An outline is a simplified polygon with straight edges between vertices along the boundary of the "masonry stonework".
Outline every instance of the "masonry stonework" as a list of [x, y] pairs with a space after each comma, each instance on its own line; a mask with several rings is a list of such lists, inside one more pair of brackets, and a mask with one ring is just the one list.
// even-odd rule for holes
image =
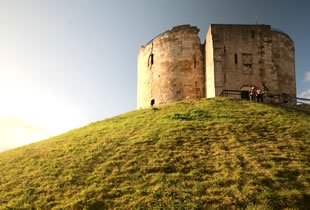
[[275, 94], [288, 94], [296, 97], [295, 64], [295, 59], [294, 44], [290, 37], [284, 33], [273, 29], [267, 25], [241, 25], [211, 24], [206, 35], [205, 41], [202, 45], [198, 36], [199, 28], [188, 25], [177, 26], [156, 37], [147, 44], [141, 47], [138, 56], [138, 83], [137, 108], [142, 108], [149, 107], [152, 99], [155, 104], [164, 104], [182, 100], [207, 97], [208, 98], [218, 96], [224, 89], [237, 90], [248, 90], [252, 86], [259, 87], [265, 91]]

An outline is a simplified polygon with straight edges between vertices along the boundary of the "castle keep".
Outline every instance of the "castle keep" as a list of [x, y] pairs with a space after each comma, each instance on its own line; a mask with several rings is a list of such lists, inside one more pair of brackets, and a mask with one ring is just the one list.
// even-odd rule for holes
[[296, 97], [295, 62], [295, 57], [294, 44], [290, 37], [283, 32], [273, 29], [268, 25], [243, 25], [211, 24], [208, 30], [204, 43], [201, 43], [198, 34], [199, 30], [197, 27], [188, 25], [177, 26], [159, 35], [144, 46], [141, 47], [138, 56], [138, 83], [137, 108], [144, 108], [150, 106], [151, 101], [156, 104], [164, 104], [178, 101], [186, 99], [207, 98], [218, 96], [224, 90], [249, 90], [251, 86], [261, 87], [266, 93], [279, 94], [286, 94]]

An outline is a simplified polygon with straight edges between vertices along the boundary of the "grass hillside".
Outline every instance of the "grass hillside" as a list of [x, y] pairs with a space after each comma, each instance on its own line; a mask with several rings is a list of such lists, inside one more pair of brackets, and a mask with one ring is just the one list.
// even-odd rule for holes
[[247, 101], [227, 98], [192, 100], [135, 111], [104, 120], [47, 140], [0, 153], [0, 209], [207, 209], [307, 209], [310, 205], [310, 116], [281, 108]]

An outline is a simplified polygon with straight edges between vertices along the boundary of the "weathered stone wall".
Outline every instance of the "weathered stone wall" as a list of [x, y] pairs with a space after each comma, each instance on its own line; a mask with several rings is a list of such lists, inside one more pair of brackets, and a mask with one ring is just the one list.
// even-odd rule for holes
[[[280, 94], [284, 93], [296, 96], [295, 68], [294, 55], [294, 44], [290, 38], [284, 33], [272, 30], [269, 25], [232, 25], [216, 24], [210, 26], [209, 31], [206, 38], [207, 42], [206, 47], [206, 57], [207, 67], [206, 71], [207, 83], [211, 80], [209, 77], [214, 77], [215, 83], [215, 94], [209, 94], [211, 90], [207, 89], [207, 97], [211, 97], [219, 95], [223, 89], [240, 90], [248, 90], [251, 86], [255, 86], [261, 88], [267, 93]], [[214, 69], [212, 68], [212, 64], [208, 64], [213, 61]], [[213, 44], [213, 48], [207, 46]], [[211, 74], [214, 70], [214, 75]]]
[[252, 86], [259, 87], [267, 93], [280, 94], [285, 93], [296, 97], [295, 60], [294, 44], [289, 36], [282, 32], [271, 29], [269, 25], [245, 25], [211, 24], [205, 39], [205, 43], [201, 45], [198, 35], [199, 28], [188, 25], [178, 26], [156, 37], [149, 43], [145, 46], [141, 47], [138, 57], [138, 99], [137, 108], [149, 107], [152, 99], [155, 101], [155, 105], [174, 102], [189, 98], [216, 97], [224, 90], [248, 90]]
[[[214, 53], [213, 48], [214, 50], [213, 44], [211, 30], [211, 25], [207, 33], [205, 44], [205, 59], [206, 65], [205, 63], [206, 81], [206, 97], [208, 98], [217, 96], [216, 95], [215, 90], [215, 74], [214, 67], [215, 69], [214, 57]], [[218, 78], [216, 79], [217, 81], [218, 79]]]
[[201, 49], [200, 40], [198, 36], [199, 28], [186, 25], [174, 27], [174, 28], [155, 38], [152, 42], [141, 48], [138, 57], [138, 83], [137, 108], [150, 107], [150, 102], [153, 98], [156, 104], [154, 105], [174, 102], [189, 98], [198, 98], [205, 97], [204, 74], [203, 65], [204, 67], [203, 56]]
[[[206, 40], [213, 43], [213, 49], [206, 48], [207, 61], [214, 60], [215, 96], [219, 95], [223, 89], [240, 90], [248, 90], [249, 87], [253, 85], [264, 89], [267, 89], [266, 85], [269, 78], [273, 78], [277, 82], [276, 74], [272, 73], [271, 69], [272, 65], [272, 46], [270, 28], [269, 26], [259, 25], [211, 25], [209, 31], [211, 31], [212, 40], [207, 36]], [[207, 69], [207, 74], [209, 73], [210, 69]]]
[[272, 50], [273, 58], [274, 68], [278, 75], [278, 92], [275, 94], [281, 94], [283, 93], [295, 96], [296, 98], [296, 88], [295, 65], [295, 53], [294, 44], [290, 37], [284, 33], [279, 31], [272, 30], [272, 38], [273, 52]]

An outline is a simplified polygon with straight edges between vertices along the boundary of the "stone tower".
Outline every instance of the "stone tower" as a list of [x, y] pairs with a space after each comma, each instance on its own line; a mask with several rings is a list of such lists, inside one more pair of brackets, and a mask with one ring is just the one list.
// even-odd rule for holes
[[209, 28], [206, 38], [205, 50], [206, 58], [206, 98], [217, 96], [221, 93], [223, 89], [240, 90], [248, 90], [252, 86], [260, 87], [266, 92], [277, 94], [285, 93], [296, 97], [295, 64], [295, 59], [294, 44], [290, 37], [284, 33], [273, 29], [267, 25], [226, 25], [212, 24]]
[[198, 36], [199, 28], [188, 25], [184, 25], [175, 27], [163, 33], [156, 37], [140, 49], [138, 57], [138, 85], [137, 108], [142, 108], [149, 107], [151, 103], [158, 104], [164, 104], [182, 100], [206, 97], [208, 98], [218, 96], [224, 89], [237, 90], [249, 90], [250, 86], [255, 86], [259, 87], [265, 91], [275, 94], [280, 94], [284, 93], [296, 97], [295, 62], [294, 44], [290, 37], [284, 33], [273, 29], [267, 25], [242, 25], [212, 24], [209, 28], [204, 42], [202, 45]]
[[148, 107], [150, 104], [150, 100], [154, 100], [156, 104], [160, 104], [169, 103], [182, 100], [186, 98], [200, 98], [205, 96], [204, 77], [204, 71], [203, 52], [198, 35], [199, 29], [188, 25], [183, 26], [177, 26], [153, 39], [149, 44], [141, 47], [138, 58], [138, 108]]

